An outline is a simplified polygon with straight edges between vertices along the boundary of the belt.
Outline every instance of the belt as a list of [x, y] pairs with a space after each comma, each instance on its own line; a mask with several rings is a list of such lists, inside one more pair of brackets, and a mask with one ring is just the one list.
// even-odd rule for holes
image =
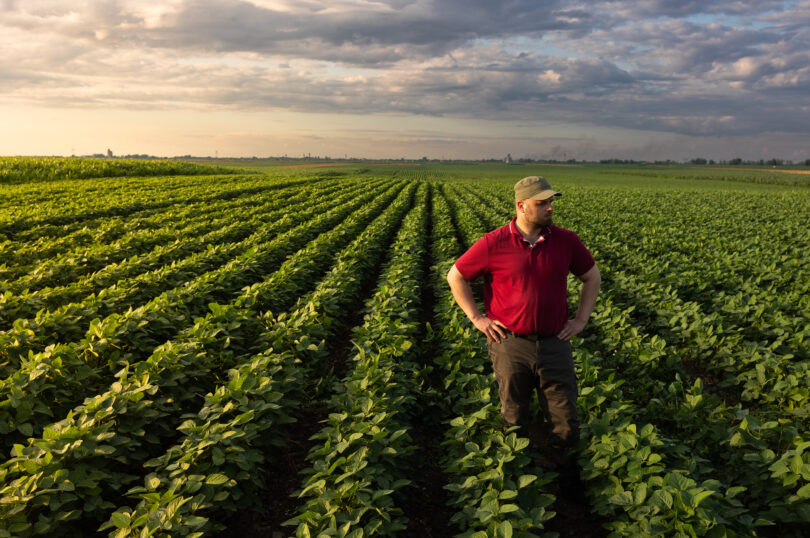
[[538, 335], [534, 334], [525, 334], [515, 333], [515, 332], [508, 329], [505, 329], [506, 332], [516, 337], [523, 338], [531, 340], [536, 340], [540, 338]]
[[522, 338], [530, 340], [540, 340], [549, 338], [556, 337], [556, 335], [550, 335], [544, 336], [537, 334], [524, 334], [516, 333], [508, 329], [504, 328], [505, 332], [512, 335], [516, 337]]

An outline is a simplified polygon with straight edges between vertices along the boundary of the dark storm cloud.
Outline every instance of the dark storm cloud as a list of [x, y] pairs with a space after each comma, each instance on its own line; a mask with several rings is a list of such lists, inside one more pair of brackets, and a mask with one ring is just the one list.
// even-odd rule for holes
[[250, 51], [340, 62], [360, 65], [389, 64], [400, 60], [440, 56], [475, 39], [501, 39], [512, 36], [533, 36], [551, 30], [588, 29], [591, 23], [588, 12], [563, 8], [561, 2], [467, 2], [456, 0], [427, 3], [396, 2], [391, 4], [392, 11], [363, 10], [350, 7], [340, 11], [286, 12], [257, 6], [247, 2], [227, 2], [220, 0], [206, 0], [186, 4], [171, 20], [170, 26], [131, 33], [126, 39], [139, 40], [151, 46], [232, 52]]
[[524, 57], [521, 69], [508, 69], [509, 61], [490, 69], [470, 69], [463, 65], [436, 65], [423, 72], [389, 72], [377, 77], [358, 77], [354, 79], [324, 80], [316, 74], [299, 71], [269, 73], [260, 71], [224, 73], [220, 81], [201, 94], [203, 99], [222, 105], [243, 105], [253, 107], [282, 107], [305, 111], [331, 112], [339, 108], [342, 112], [423, 114], [439, 116], [470, 116], [470, 110], [476, 111], [476, 116], [494, 119], [522, 119], [526, 106], [556, 105], [607, 94], [622, 88], [632, 88], [636, 83], [632, 76], [607, 62], [536, 57], [530, 62]]
[[605, 2], [599, 3], [615, 13], [620, 13], [630, 16], [635, 19], [644, 18], [667, 17], [686, 17], [704, 14], [721, 15], [747, 15], [754, 16], [774, 10], [781, 10], [786, 2], [782, 0], [742, 0], [738, 1], [730, 0], [693, 0], [689, 1], [679, 0], [629, 0], [625, 1]]
[[757, 56], [765, 53], [762, 48], [763, 45], [777, 43], [783, 38], [775, 32], [765, 31], [755, 31], [729, 27], [717, 24], [701, 25], [678, 20], [665, 20], [665, 21], [633, 23], [614, 29], [610, 32], [601, 32], [595, 36], [596, 40], [616, 39], [625, 45], [621, 56], [616, 56], [616, 60], [633, 61], [652, 68], [663, 59], [668, 62], [666, 67], [672, 74], [697, 75], [711, 69], [714, 64], [736, 61], [745, 56]]

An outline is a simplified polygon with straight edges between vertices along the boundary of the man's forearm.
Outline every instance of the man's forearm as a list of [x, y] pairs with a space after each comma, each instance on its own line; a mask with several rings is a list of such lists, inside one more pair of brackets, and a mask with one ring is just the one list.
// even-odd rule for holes
[[455, 300], [476, 328], [486, 335], [489, 340], [500, 343], [505, 334], [503, 327], [498, 321], [489, 318], [481, 313], [475, 301], [471, 286], [454, 265], [448, 274], [447, 279]]
[[475, 301], [471, 286], [463, 277], [454, 265], [448, 274], [447, 279], [455, 300], [464, 312], [467, 317], [473, 322], [482, 315]]

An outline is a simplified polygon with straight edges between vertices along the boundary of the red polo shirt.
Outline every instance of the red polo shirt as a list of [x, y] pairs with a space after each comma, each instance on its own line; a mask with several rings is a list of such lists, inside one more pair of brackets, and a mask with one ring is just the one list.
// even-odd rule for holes
[[517, 334], [534, 334], [542, 336], [551, 336], [562, 330], [568, 320], [567, 291], [567, 277], [569, 272], [581, 276], [595, 265], [593, 257], [575, 233], [556, 226], [547, 227], [542, 234], [543, 239], [530, 246], [517, 229], [514, 217], [510, 223], [485, 235], [457, 260], [455, 266], [468, 282], [484, 276], [484, 301], [487, 315], [492, 319], [497, 320]]

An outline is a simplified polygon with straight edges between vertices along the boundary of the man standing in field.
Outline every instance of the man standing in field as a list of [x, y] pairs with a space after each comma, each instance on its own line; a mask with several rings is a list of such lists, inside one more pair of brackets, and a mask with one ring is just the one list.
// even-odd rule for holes
[[[531, 176], [522, 179], [514, 186], [516, 215], [508, 224], [485, 235], [457, 260], [447, 278], [456, 301], [476, 327], [487, 336], [489, 352], [499, 389], [503, 423], [508, 426], [519, 426], [521, 435], [530, 437], [531, 414], [530, 401], [536, 390], [547, 425], [550, 456], [557, 467], [562, 496], [584, 501], [579, 478], [579, 470], [571, 450], [579, 435], [579, 422], [576, 409], [577, 389], [570, 339], [584, 329], [595, 304], [601, 281], [600, 274], [592, 256], [574, 232], [552, 225], [553, 199], [562, 195], [552, 189], [545, 177]], [[583, 281], [578, 310], [573, 319], [569, 319], [566, 294], [569, 271]], [[475, 302], [470, 282], [484, 276], [484, 302], [486, 315], [481, 314]]]

